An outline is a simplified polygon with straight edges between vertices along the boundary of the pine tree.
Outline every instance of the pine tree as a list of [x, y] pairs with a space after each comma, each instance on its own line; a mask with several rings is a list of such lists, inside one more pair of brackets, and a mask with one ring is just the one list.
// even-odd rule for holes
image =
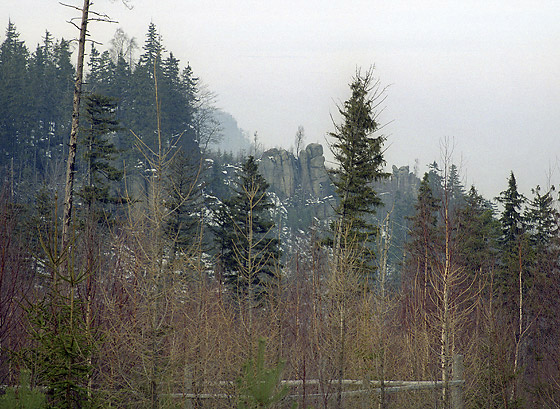
[[374, 242], [377, 231], [371, 220], [376, 208], [383, 203], [371, 183], [389, 176], [382, 170], [385, 163], [382, 146], [386, 138], [382, 135], [373, 136], [379, 129], [375, 111], [379, 104], [383, 102], [383, 91], [379, 89], [379, 82], [374, 80], [372, 70], [368, 70], [363, 76], [358, 70], [350, 85], [351, 97], [338, 109], [343, 121], [341, 125], [335, 125], [335, 131], [329, 134], [334, 140], [331, 148], [338, 167], [330, 172], [339, 198], [339, 203], [335, 210], [339, 221], [332, 226], [335, 232], [334, 247], [336, 253], [342, 244], [341, 236], [346, 234], [359, 245], [364, 258], [363, 273], [373, 271], [371, 248], [366, 244]]
[[229, 199], [224, 201], [223, 205], [219, 210], [217, 219], [219, 226], [216, 233], [217, 241], [221, 251], [220, 259], [225, 281], [238, 296], [247, 299], [251, 302], [258, 299], [267, 292], [277, 277], [277, 271], [280, 253], [277, 239], [273, 238], [273, 232], [274, 224], [271, 219], [269, 211], [274, 207], [267, 193], [268, 184], [259, 173], [257, 164], [254, 157], [250, 156], [240, 170], [234, 189], [234, 195]]
[[95, 43], [92, 43], [91, 50], [89, 55], [90, 57], [88, 62], [89, 72], [87, 76], [87, 84], [89, 92], [101, 92], [106, 91], [98, 89], [103, 81], [102, 74], [103, 69], [102, 68], [101, 54], [97, 48], [95, 47]]
[[64, 151], [68, 144], [63, 143], [70, 126], [70, 117], [68, 113], [71, 109], [73, 87], [72, 83], [74, 74], [72, 65], [70, 61], [71, 53], [68, 42], [64, 40], [55, 41], [49, 32], [46, 32], [42, 44], [38, 46], [30, 61], [30, 82], [34, 98], [32, 98], [33, 108], [33, 146], [28, 147], [34, 151], [33, 167], [39, 172], [39, 176], [43, 175], [50, 161], [62, 161]]

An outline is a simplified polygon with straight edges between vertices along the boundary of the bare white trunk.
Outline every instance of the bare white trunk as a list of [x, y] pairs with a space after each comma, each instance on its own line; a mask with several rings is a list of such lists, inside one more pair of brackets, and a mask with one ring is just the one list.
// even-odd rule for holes
[[82, 88], [83, 78], [83, 71], [86, 39], [90, 0], [84, 0], [78, 44], [78, 56], [75, 82], [74, 87], [73, 103], [72, 120], [67, 163], [63, 217], [62, 238], [62, 247], [63, 251], [69, 244], [73, 199], [73, 190], [75, 167], [77, 144], [77, 135], [79, 127], [79, 114]]

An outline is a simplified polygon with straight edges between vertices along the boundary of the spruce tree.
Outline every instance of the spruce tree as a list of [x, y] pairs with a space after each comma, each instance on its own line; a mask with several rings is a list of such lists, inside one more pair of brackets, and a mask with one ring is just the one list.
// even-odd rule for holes
[[150, 149], [156, 151], [157, 139], [152, 125], [156, 122], [156, 107], [154, 102], [156, 79], [159, 104], [160, 128], [166, 145], [183, 149], [184, 154], [197, 156], [198, 148], [192, 129], [193, 113], [196, 90], [196, 81], [189, 66], [181, 73], [178, 61], [171, 52], [166, 58], [163, 54], [165, 50], [155, 25], [151, 23], [148, 30], [144, 47], [144, 52], [140, 57], [132, 75], [132, 91], [130, 95], [131, 105], [135, 108], [128, 110], [128, 120], [123, 122], [135, 132]]
[[430, 188], [434, 196], [439, 200], [443, 200], [443, 193], [444, 179], [442, 175], [443, 171], [439, 167], [438, 163], [435, 161], [428, 165], [428, 179]]
[[461, 207], [457, 209], [456, 218], [456, 235], [457, 255], [460, 263], [467, 271], [469, 275], [474, 275], [481, 272], [487, 272], [492, 267], [496, 260], [497, 252], [497, 245], [500, 234], [500, 226], [498, 222], [494, 217], [494, 210], [491, 204], [482, 197], [477, 191], [473, 185], [468, 193], [464, 196], [464, 202]]
[[531, 242], [536, 248], [538, 252], [547, 252], [552, 249], [550, 246], [558, 236], [559, 232], [558, 222], [560, 217], [559, 212], [555, 209], [552, 194], [555, 190], [554, 186], [542, 195], [540, 185], [531, 190], [534, 196], [528, 203], [528, 208], [525, 214], [525, 219], [529, 229]]
[[258, 171], [258, 167], [254, 157], [250, 156], [243, 164], [234, 187], [234, 194], [231, 198], [224, 201], [217, 214], [217, 221], [219, 226], [216, 232], [217, 242], [221, 250], [220, 258], [221, 266], [225, 281], [238, 297], [254, 301], [258, 299], [267, 292], [277, 276], [277, 270], [280, 253], [278, 240], [273, 237], [274, 222], [270, 219], [270, 211], [274, 205], [268, 195], [267, 190], [269, 185]]
[[339, 220], [333, 225], [335, 238], [334, 243], [336, 253], [341, 246], [341, 235], [347, 235], [358, 247], [363, 256], [362, 272], [373, 270], [371, 245], [375, 240], [377, 231], [372, 222], [372, 216], [382, 201], [371, 184], [389, 176], [382, 170], [385, 163], [383, 155], [384, 136], [377, 134], [379, 127], [375, 111], [383, 100], [383, 92], [379, 87], [379, 82], [373, 78], [373, 71], [369, 70], [364, 74], [358, 71], [350, 84], [351, 96], [339, 110], [343, 122], [335, 127], [335, 131], [329, 134], [334, 140], [331, 149], [338, 166], [330, 172], [340, 202], [335, 210]]
[[511, 323], [515, 342], [512, 370], [513, 375], [511, 400], [515, 402], [518, 398], [518, 382], [514, 377], [523, 377], [524, 353], [521, 345], [525, 344], [529, 322], [527, 318], [527, 290], [530, 286], [531, 277], [530, 268], [532, 254], [526, 230], [526, 225], [523, 215], [523, 206], [526, 200], [524, 196], [518, 192], [516, 180], [512, 171], [508, 183], [508, 189], [502, 192], [497, 199], [504, 207], [500, 219], [502, 232], [501, 239], [501, 265], [496, 277], [498, 292], [504, 308], [504, 321]]
[[[156, 112], [156, 107], [154, 102], [155, 94], [155, 88], [154, 73], [158, 80], [161, 80], [161, 55], [163, 51], [163, 46], [155, 24], [150, 23], [143, 48], [144, 52], [141, 56], [133, 72], [132, 79], [132, 103], [135, 109], [130, 112], [130, 116], [127, 126], [134, 130], [135, 134], [142, 139], [145, 144], [153, 150], [157, 150], [157, 140], [153, 125], [157, 123]], [[161, 95], [157, 96], [161, 101]]]
[[407, 247], [409, 254], [409, 265], [418, 270], [416, 273], [422, 272], [422, 281], [423, 287], [427, 287], [429, 278], [427, 274], [431, 271], [432, 261], [435, 257], [441, 241], [438, 236], [438, 213], [441, 206], [441, 201], [434, 194], [430, 185], [430, 177], [429, 173], [425, 173], [420, 185], [418, 193], [414, 216], [410, 217], [412, 224], [410, 232], [410, 239]]
[[0, 149], [0, 166], [4, 166], [18, 154], [19, 145], [27, 135], [28, 125], [31, 121], [29, 117], [30, 111], [30, 106], [28, 72], [28, 51], [23, 41], [19, 40], [19, 34], [14, 24], [10, 20], [6, 32], [6, 38], [0, 46], [0, 102]]
[[446, 183], [446, 188], [448, 196], [449, 208], [454, 212], [458, 210], [463, 204], [465, 200], [465, 189], [460, 179], [458, 167], [453, 163], [449, 168]]
[[503, 210], [500, 216], [499, 220], [501, 228], [500, 244], [501, 250], [501, 267], [497, 275], [498, 288], [504, 298], [505, 302], [511, 309], [516, 302], [515, 299], [518, 291], [520, 282], [519, 275], [523, 273], [528, 251], [528, 242], [526, 234], [526, 227], [525, 220], [523, 216], [523, 209], [526, 199], [523, 195], [518, 192], [516, 179], [512, 171], [508, 180], [508, 186], [507, 190], [501, 192], [496, 199], [503, 205]]
[[532, 190], [533, 197], [529, 202], [525, 215], [527, 223], [529, 238], [534, 254], [529, 270], [529, 278], [527, 288], [526, 305], [527, 317], [526, 322], [539, 324], [530, 326], [527, 336], [527, 343], [530, 347], [527, 353], [526, 368], [526, 381], [530, 390], [534, 392], [530, 399], [538, 403], [542, 399], [543, 391], [549, 390], [551, 379], [557, 378], [557, 373], [551, 373], [548, 368], [545, 357], [550, 355], [558, 343], [559, 318], [558, 314], [560, 302], [558, 295], [560, 287], [560, 278], [558, 273], [560, 266], [560, 232], [558, 227], [559, 215], [553, 196], [555, 189], [554, 185], [544, 194], [538, 186]]
[[[33, 175], [42, 176], [47, 166], [47, 159], [56, 159], [61, 157], [62, 152], [59, 152], [59, 147], [62, 142], [62, 133], [59, 128], [68, 123], [67, 110], [62, 119], [59, 114], [59, 106], [63, 102], [60, 97], [60, 90], [57, 89], [58, 75], [54, 58], [54, 52], [55, 42], [51, 34], [47, 30], [42, 44], [38, 45], [30, 60], [30, 84], [33, 91], [32, 105], [33, 127], [33, 153], [36, 159], [33, 164]], [[68, 103], [62, 105], [67, 107]]]
[[115, 117], [117, 104], [114, 99], [97, 94], [91, 94], [86, 97], [85, 112], [84, 116], [86, 127], [82, 129], [82, 136], [79, 140], [83, 146], [84, 178], [79, 194], [83, 200], [90, 215], [94, 207], [99, 209], [112, 203], [116, 203], [121, 200], [110, 192], [111, 184], [118, 182], [122, 179], [123, 171], [115, 167], [113, 162], [118, 152], [110, 139], [113, 133], [120, 129], [118, 122]]
[[524, 230], [524, 222], [522, 208], [526, 200], [524, 196], [518, 192], [516, 179], [512, 171], [508, 180], [508, 189], [501, 192], [497, 199], [503, 206], [504, 208], [500, 218], [500, 222], [502, 227], [502, 244], [507, 248], [515, 244], [517, 240]]
[[164, 183], [164, 190], [166, 198], [164, 202], [168, 215], [164, 222], [164, 231], [171, 244], [171, 258], [173, 259], [177, 253], [189, 254], [200, 240], [200, 228], [202, 220], [202, 196], [200, 174], [200, 165], [199, 161], [180, 151], [172, 159], [166, 171]]

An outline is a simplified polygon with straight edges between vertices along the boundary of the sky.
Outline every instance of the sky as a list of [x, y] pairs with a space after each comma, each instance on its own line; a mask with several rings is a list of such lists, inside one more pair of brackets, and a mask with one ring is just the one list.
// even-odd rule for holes
[[[129, 0], [129, 9], [119, 0], [97, 0], [92, 9], [108, 14], [117, 24], [93, 23], [90, 27], [91, 37], [108, 48], [110, 40], [119, 26], [142, 46], [150, 21], [156, 25], [166, 48], [181, 60], [182, 65], [190, 64], [194, 72], [217, 96], [217, 106], [233, 115], [241, 128], [253, 135], [257, 131], [259, 140], [265, 147], [291, 147], [299, 125], [305, 128], [305, 142], [318, 142], [324, 145], [338, 118], [337, 109], [349, 96], [349, 84], [357, 69], [365, 70], [372, 67], [386, 93], [386, 100], [378, 117], [387, 140], [385, 144], [387, 166], [418, 166], [420, 178], [432, 161], [442, 164], [445, 148], [460, 169], [466, 187], [474, 184], [485, 197], [492, 198], [506, 188], [510, 171], [514, 172], [521, 191], [530, 196], [530, 190], [538, 184], [545, 188], [560, 181], [560, 1], [556, 0], [447, 0], [349, 0], [341, 1], [319, 0]], [[5, 28], [0, 37], [3, 42], [9, 18], [15, 25], [32, 52], [47, 28], [57, 38], [75, 38], [78, 31], [66, 22], [79, 14], [53, 0], [5, 0], [0, 3], [0, 14]], [[69, 4], [81, 7], [80, 0], [65, 0]]]

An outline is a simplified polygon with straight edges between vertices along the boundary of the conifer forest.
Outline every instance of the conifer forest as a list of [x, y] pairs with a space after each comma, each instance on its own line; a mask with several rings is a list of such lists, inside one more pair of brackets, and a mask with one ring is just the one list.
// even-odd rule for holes
[[544, 181], [527, 196], [518, 189], [515, 173], [510, 172], [497, 198], [484, 198], [474, 186], [466, 186], [448, 145], [423, 175], [385, 162], [386, 141], [377, 118], [387, 92], [373, 69], [357, 68], [353, 77], [340, 79], [349, 88], [327, 140], [335, 165], [326, 167], [321, 144], [306, 144], [304, 129], [286, 131], [296, 148], [291, 151], [267, 147], [246, 137], [246, 149], [231, 149], [210, 92], [190, 65], [178, 60], [164, 45], [155, 24], [150, 23], [143, 41], [136, 41], [119, 28], [110, 44], [101, 45], [88, 41], [71, 42], [47, 31], [34, 49], [21, 40], [15, 22], [8, 23], [0, 53], [0, 408], [426, 408], [560, 408], [560, 246], [558, 192]]

